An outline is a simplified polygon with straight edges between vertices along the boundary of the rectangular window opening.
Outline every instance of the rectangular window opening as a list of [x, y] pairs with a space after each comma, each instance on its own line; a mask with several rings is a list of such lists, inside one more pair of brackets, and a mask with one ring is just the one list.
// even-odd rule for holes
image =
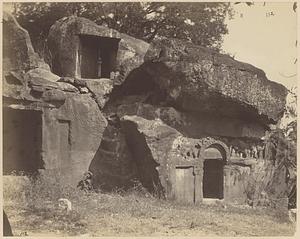
[[81, 35], [80, 37], [79, 62], [79, 66], [78, 66], [80, 70], [81, 78], [91, 79], [110, 78], [111, 72], [116, 71], [116, 59], [118, 50], [118, 46], [120, 39], [116, 38], [102, 37], [86, 35]]

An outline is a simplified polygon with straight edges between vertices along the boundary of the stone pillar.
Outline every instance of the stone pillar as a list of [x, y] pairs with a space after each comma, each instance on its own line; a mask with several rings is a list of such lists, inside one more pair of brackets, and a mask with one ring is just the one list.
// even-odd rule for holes
[[98, 54], [97, 67], [98, 65], [97, 70], [97, 76], [98, 78], [102, 78], [102, 60], [100, 55], [100, 51], [98, 52], [99, 56]]
[[224, 201], [227, 201], [228, 200], [230, 185], [230, 166], [228, 165], [224, 165], [223, 170], [223, 175], [224, 179], [222, 180], [224, 180], [223, 185], [223, 191]]
[[81, 61], [80, 56], [81, 58], [80, 54], [79, 45], [78, 43], [77, 46], [75, 53], [76, 53], [75, 62], [75, 68], [74, 77], [77, 78], [81, 78], [81, 67], [80, 63]]

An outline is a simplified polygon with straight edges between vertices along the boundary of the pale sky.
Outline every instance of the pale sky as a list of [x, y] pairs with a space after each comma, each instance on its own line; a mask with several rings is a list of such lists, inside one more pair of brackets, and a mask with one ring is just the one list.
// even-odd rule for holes
[[231, 55], [235, 55], [235, 59], [241, 61], [249, 63], [265, 71], [269, 80], [278, 82], [289, 88], [297, 85], [297, 77], [295, 76], [297, 72], [297, 65], [293, 63], [297, 57], [297, 49], [295, 45], [297, 37], [297, 16], [293, 9], [292, 3], [266, 3], [264, 7], [262, 3], [257, 2], [249, 7], [244, 3], [233, 5], [236, 14], [233, 20], [227, 19], [229, 33], [224, 37], [223, 50]]

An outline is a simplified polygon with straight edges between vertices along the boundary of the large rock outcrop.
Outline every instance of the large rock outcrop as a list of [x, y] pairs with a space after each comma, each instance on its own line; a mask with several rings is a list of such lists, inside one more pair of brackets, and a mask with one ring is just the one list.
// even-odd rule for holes
[[[103, 81], [95, 83], [91, 81], [87, 84], [83, 82], [76, 83], [72, 81], [62, 80], [61, 77], [51, 72], [49, 67], [34, 51], [28, 32], [20, 26], [12, 16], [4, 12], [3, 27], [4, 31], [3, 78], [3, 97], [4, 127], [5, 131], [3, 137], [5, 142], [4, 147], [4, 169], [5, 175], [13, 170], [34, 173], [44, 168], [46, 172], [52, 172], [60, 178], [62, 183], [75, 186], [81, 178], [84, 172], [88, 170], [90, 163], [98, 149], [103, 133], [108, 123], [100, 110], [106, 99], [106, 94], [111, 91], [111, 82]], [[86, 92], [81, 90], [82, 84], [88, 88]]]
[[117, 188], [128, 189], [128, 187], [132, 187], [139, 177], [137, 177], [136, 163], [133, 159], [130, 151], [126, 142], [124, 134], [120, 127], [120, 124], [117, 122], [113, 122], [109, 119], [108, 125], [105, 129], [100, 145], [96, 153], [93, 158], [89, 167], [89, 171], [93, 173], [93, 188], [103, 190], [113, 190]]
[[23, 71], [27, 71], [31, 69], [40, 67], [42, 68], [49, 69], [49, 66], [41, 59], [39, 57], [37, 53], [35, 53], [28, 33], [25, 29], [20, 26], [13, 16], [8, 13], [4, 11], [3, 14], [3, 65], [6, 66], [2, 69], [5, 77], [10, 71], [15, 71], [19, 72]]
[[72, 77], [76, 76], [76, 62], [78, 62], [78, 53], [75, 52], [79, 50], [80, 40], [80, 36], [90, 36], [106, 38], [116, 42], [118, 46], [115, 69], [118, 73], [114, 80], [115, 84], [121, 84], [130, 72], [135, 68], [143, 64], [144, 56], [149, 46], [149, 44], [141, 40], [136, 39], [132, 37], [107, 27], [101, 26], [85, 18], [80, 17], [70, 16], [71, 17], [66, 17], [59, 20], [50, 28], [48, 39], [49, 47], [50, 48], [53, 60], [53, 69], [55, 73], [61, 76], [67, 76]]
[[145, 75], [157, 84], [162, 91], [166, 92], [168, 99], [180, 109], [186, 111], [211, 112], [232, 117], [247, 118], [250, 120], [259, 120], [265, 124], [276, 123], [282, 116], [284, 109], [287, 91], [285, 87], [277, 83], [268, 80], [263, 71], [249, 64], [239, 62], [230, 57], [196, 45], [176, 39], [165, 39], [151, 44], [145, 56], [145, 62], [139, 69], [140, 71], [139, 78]]
[[160, 119], [152, 120], [147, 120], [138, 116], [128, 116], [126, 115], [122, 118], [121, 123], [126, 139], [129, 148], [132, 154], [132, 156], [137, 166], [139, 179], [140, 179], [144, 187], [146, 187], [150, 192], [157, 193], [162, 197], [165, 197], [164, 191], [167, 184], [165, 176], [167, 173], [166, 169], [167, 159], [172, 148], [174, 141], [181, 135], [179, 132], [165, 124]]
[[[28, 32], [20, 26], [13, 16], [4, 11], [3, 14], [3, 77], [2, 81], [3, 85], [3, 90], [2, 95], [5, 97], [9, 97], [17, 99], [29, 100], [33, 100], [33, 96], [30, 94], [30, 90], [28, 87], [28, 76], [47, 75], [48, 81], [56, 81], [59, 77], [50, 72], [50, 68], [38, 55], [34, 50]], [[36, 74], [38, 70], [40, 74]]]
[[[261, 140], [270, 123], [276, 123], [280, 118], [284, 108], [286, 88], [268, 80], [262, 70], [199, 46], [177, 40], [162, 40], [149, 44], [103, 26], [99, 26], [90, 20], [73, 16], [58, 20], [50, 29], [49, 42], [53, 59], [52, 72], [33, 50], [28, 33], [9, 15], [4, 16], [4, 104], [4, 128], [8, 127], [4, 135], [4, 169], [5, 173], [13, 171], [16, 162], [21, 169], [24, 165], [32, 171], [44, 169], [58, 173], [62, 181], [75, 185], [87, 169], [93, 173], [93, 187], [110, 190], [116, 187], [129, 188], [138, 179], [146, 189], [160, 196], [186, 202], [197, 203], [212, 196], [206, 193], [209, 184], [216, 190], [212, 198], [222, 198], [226, 201], [243, 203], [248, 199], [254, 201], [262, 196], [285, 198], [285, 166], [275, 156], [267, 157], [272, 147]], [[89, 68], [89, 63], [94, 66], [92, 78], [87, 76], [85, 67]], [[213, 171], [207, 160], [213, 162]], [[107, 64], [102, 65], [104, 56]], [[259, 189], [253, 191], [252, 186]]]

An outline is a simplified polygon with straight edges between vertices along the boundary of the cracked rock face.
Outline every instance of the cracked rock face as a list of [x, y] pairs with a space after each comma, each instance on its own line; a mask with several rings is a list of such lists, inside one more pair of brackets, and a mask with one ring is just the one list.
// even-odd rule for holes
[[[60, 180], [65, 184], [76, 185], [85, 170], [87, 170], [90, 162], [96, 152], [107, 124], [106, 120], [99, 108], [98, 102], [92, 97], [96, 95], [98, 100], [104, 104], [106, 95], [111, 88], [109, 83], [104, 83], [100, 86], [89, 84], [88, 94], [80, 92], [78, 88], [88, 85], [76, 79], [63, 79], [50, 71], [50, 67], [34, 52], [28, 32], [19, 25], [11, 15], [4, 13], [4, 19], [3, 24], [4, 32], [3, 77], [2, 81], [3, 85], [3, 107], [5, 111], [6, 122], [12, 122], [16, 122], [17, 127], [12, 127], [8, 134], [4, 135], [4, 140], [9, 140], [12, 136], [13, 142], [17, 141], [21, 137], [27, 141], [29, 149], [43, 148], [43, 152], [39, 152], [38, 158], [43, 160], [37, 165], [34, 163], [24, 170], [29, 170], [33, 171], [37, 169], [53, 170], [61, 175]], [[12, 157], [8, 146], [4, 158], [5, 163], [13, 161], [12, 165], [19, 165], [20, 161], [30, 165], [27, 161], [29, 157], [21, 155]], [[30, 141], [30, 135], [34, 135], [37, 130], [41, 130], [43, 137], [37, 145]], [[43, 124], [40, 129], [37, 123], [33, 123], [33, 127], [27, 122], [35, 120], [36, 113]], [[19, 128], [28, 128], [25, 135]], [[18, 150], [18, 145], [13, 143], [16, 152]], [[9, 123], [5, 123], [4, 127], [10, 127]], [[64, 147], [60, 147], [63, 141], [60, 139], [64, 139]], [[11, 168], [7, 166], [7, 172], [11, 172]], [[28, 116], [24, 121], [24, 114]], [[34, 158], [33, 153], [29, 156]], [[93, 89], [96, 93], [91, 92]]]
[[275, 82], [269, 81], [263, 71], [249, 64], [239, 62], [228, 56], [212, 51], [208, 49], [175, 39], [165, 39], [151, 44], [145, 56], [145, 62], [140, 68], [141, 71], [151, 77], [160, 87], [166, 91], [169, 97], [178, 107], [185, 111], [214, 112], [224, 115], [234, 117], [258, 118], [263, 124], [276, 123], [282, 116], [284, 109], [287, 92], [285, 87]]
[[44, 69], [49, 70], [49, 66], [41, 59], [39, 57], [37, 53], [35, 53], [28, 32], [20, 26], [14, 18], [8, 13], [4, 11], [3, 14], [3, 64], [4, 76], [10, 71], [27, 71], [31, 69], [40, 67]]

